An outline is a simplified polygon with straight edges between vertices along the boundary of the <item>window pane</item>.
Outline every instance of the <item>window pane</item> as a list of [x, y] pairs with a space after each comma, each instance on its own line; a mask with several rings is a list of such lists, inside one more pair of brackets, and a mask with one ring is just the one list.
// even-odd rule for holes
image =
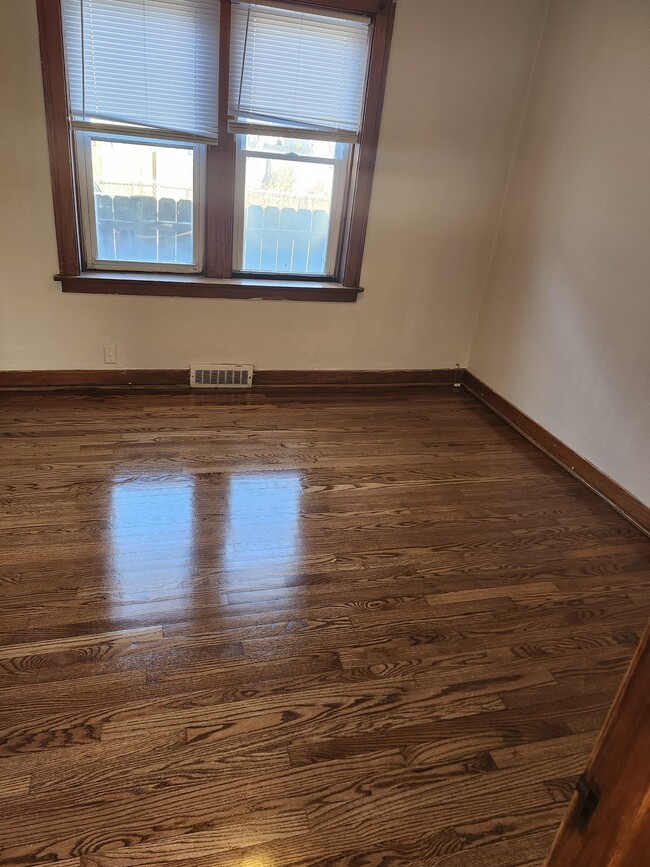
[[248, 134], [245, 137], [245, 150], [252, 150], [267, 153], [295, 154], [299, 156], [307, 156], [328, 159], [343, 159], [343, 151], [347, 151], [347, 145], [340, 145], [335, 142], [304, 139], [293, 139], [285, 137], [267, 136]]
[[299, 159], [275, 159], [271, 157], [246, 156], [246, 174], [244, 212], [243, 271], [327, 275], [327, 259], [331, 220], [334, 165], [304, 162]]
[[194, 174], [194, 152], [193, 148], [153, 144], [109, 141], [104, 139], [92, 139], [92, 169], [96, 222], [97, 260], [189, 265], [194, 263], [193, 224]]

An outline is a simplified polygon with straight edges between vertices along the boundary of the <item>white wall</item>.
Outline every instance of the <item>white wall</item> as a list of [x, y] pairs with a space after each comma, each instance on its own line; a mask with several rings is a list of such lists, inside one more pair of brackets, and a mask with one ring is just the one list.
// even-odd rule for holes
[[495, 254], [469, 364], [473, 373], [644, 502], [650, 501], [650, 0], [552, 0]]
[[244, 360], [264, 369], [358, 369], [441, 368], [466, 363], [515, 136], [546, 0], [399, 0], [398, 11], [362, 281], [366, 291], [357, 305], [229, 300], [138, 298], [63, 294], [51, 278], [57, 268], [35, 10], [33, 0], [0, 0], [0, 210], [0, 369], [54, 369], [103, 368], [103, 344], [117, 344], [119, 368], [186, 367], [191, 360]]

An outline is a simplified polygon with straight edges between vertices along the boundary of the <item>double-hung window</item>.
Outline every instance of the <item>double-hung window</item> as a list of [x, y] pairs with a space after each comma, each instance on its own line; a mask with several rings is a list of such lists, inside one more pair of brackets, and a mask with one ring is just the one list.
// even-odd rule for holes
[[359, 281], [394, 3], [386, 0], [268, 0], [262, 4], [237, 0], [38, 0], [61, 279], [67, 291], [317, 298], [324, 300], [354, 300]]

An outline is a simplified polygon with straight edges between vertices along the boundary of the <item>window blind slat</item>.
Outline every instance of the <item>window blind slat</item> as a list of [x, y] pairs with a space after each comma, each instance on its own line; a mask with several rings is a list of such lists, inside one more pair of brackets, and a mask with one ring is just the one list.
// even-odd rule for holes
[[188, 138], [216, 139], [218, 129], [217, 110], [220, 3], [216, 0], [63, 0], [63, 18], [67, 73], [73, 123], [93, 121], [125, 123], [183, 134]]
[[239, 131], [247, 121], [254, 121], [257, 128], [265, 122], [285, 128], [299, 127], [302, 137], [311, 129], [315, 138], [319, 130], [349, 140], [355, 140], [360, 132], [369, 50], [370, 19], [358, 16], [340, 16], [297, 8], [288, 9], [277, 6], [243, 2], [232, 4], [231, 62], [229, 112], [231, 129]]

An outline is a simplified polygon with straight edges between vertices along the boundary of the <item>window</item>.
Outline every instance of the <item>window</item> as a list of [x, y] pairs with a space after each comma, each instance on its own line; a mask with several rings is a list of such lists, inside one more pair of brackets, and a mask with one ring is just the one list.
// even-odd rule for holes
[[393, 11], [388, 0], [268, 0], [264, 3], [220, 0], [38, 0], [61, 279], [65, 291], [184, 294], [355, 300], [359, 279]]
[[80, 131], [76, 137], [79, 187], [87, 267], [99, 269], [158, 270], [198, 272], [201, 268], [203, 251], [202, 236], [203, 214], [202, 203], [204, 148], [196, 145], [133, 139]]
[[347, 144], [314, 140], [294, 140], [267, 136], [241, 135], [238, 139], [234, 268], [240, 272], [317, 275], [335, 278], [337, 265], [349, 164], [350, 149]]

